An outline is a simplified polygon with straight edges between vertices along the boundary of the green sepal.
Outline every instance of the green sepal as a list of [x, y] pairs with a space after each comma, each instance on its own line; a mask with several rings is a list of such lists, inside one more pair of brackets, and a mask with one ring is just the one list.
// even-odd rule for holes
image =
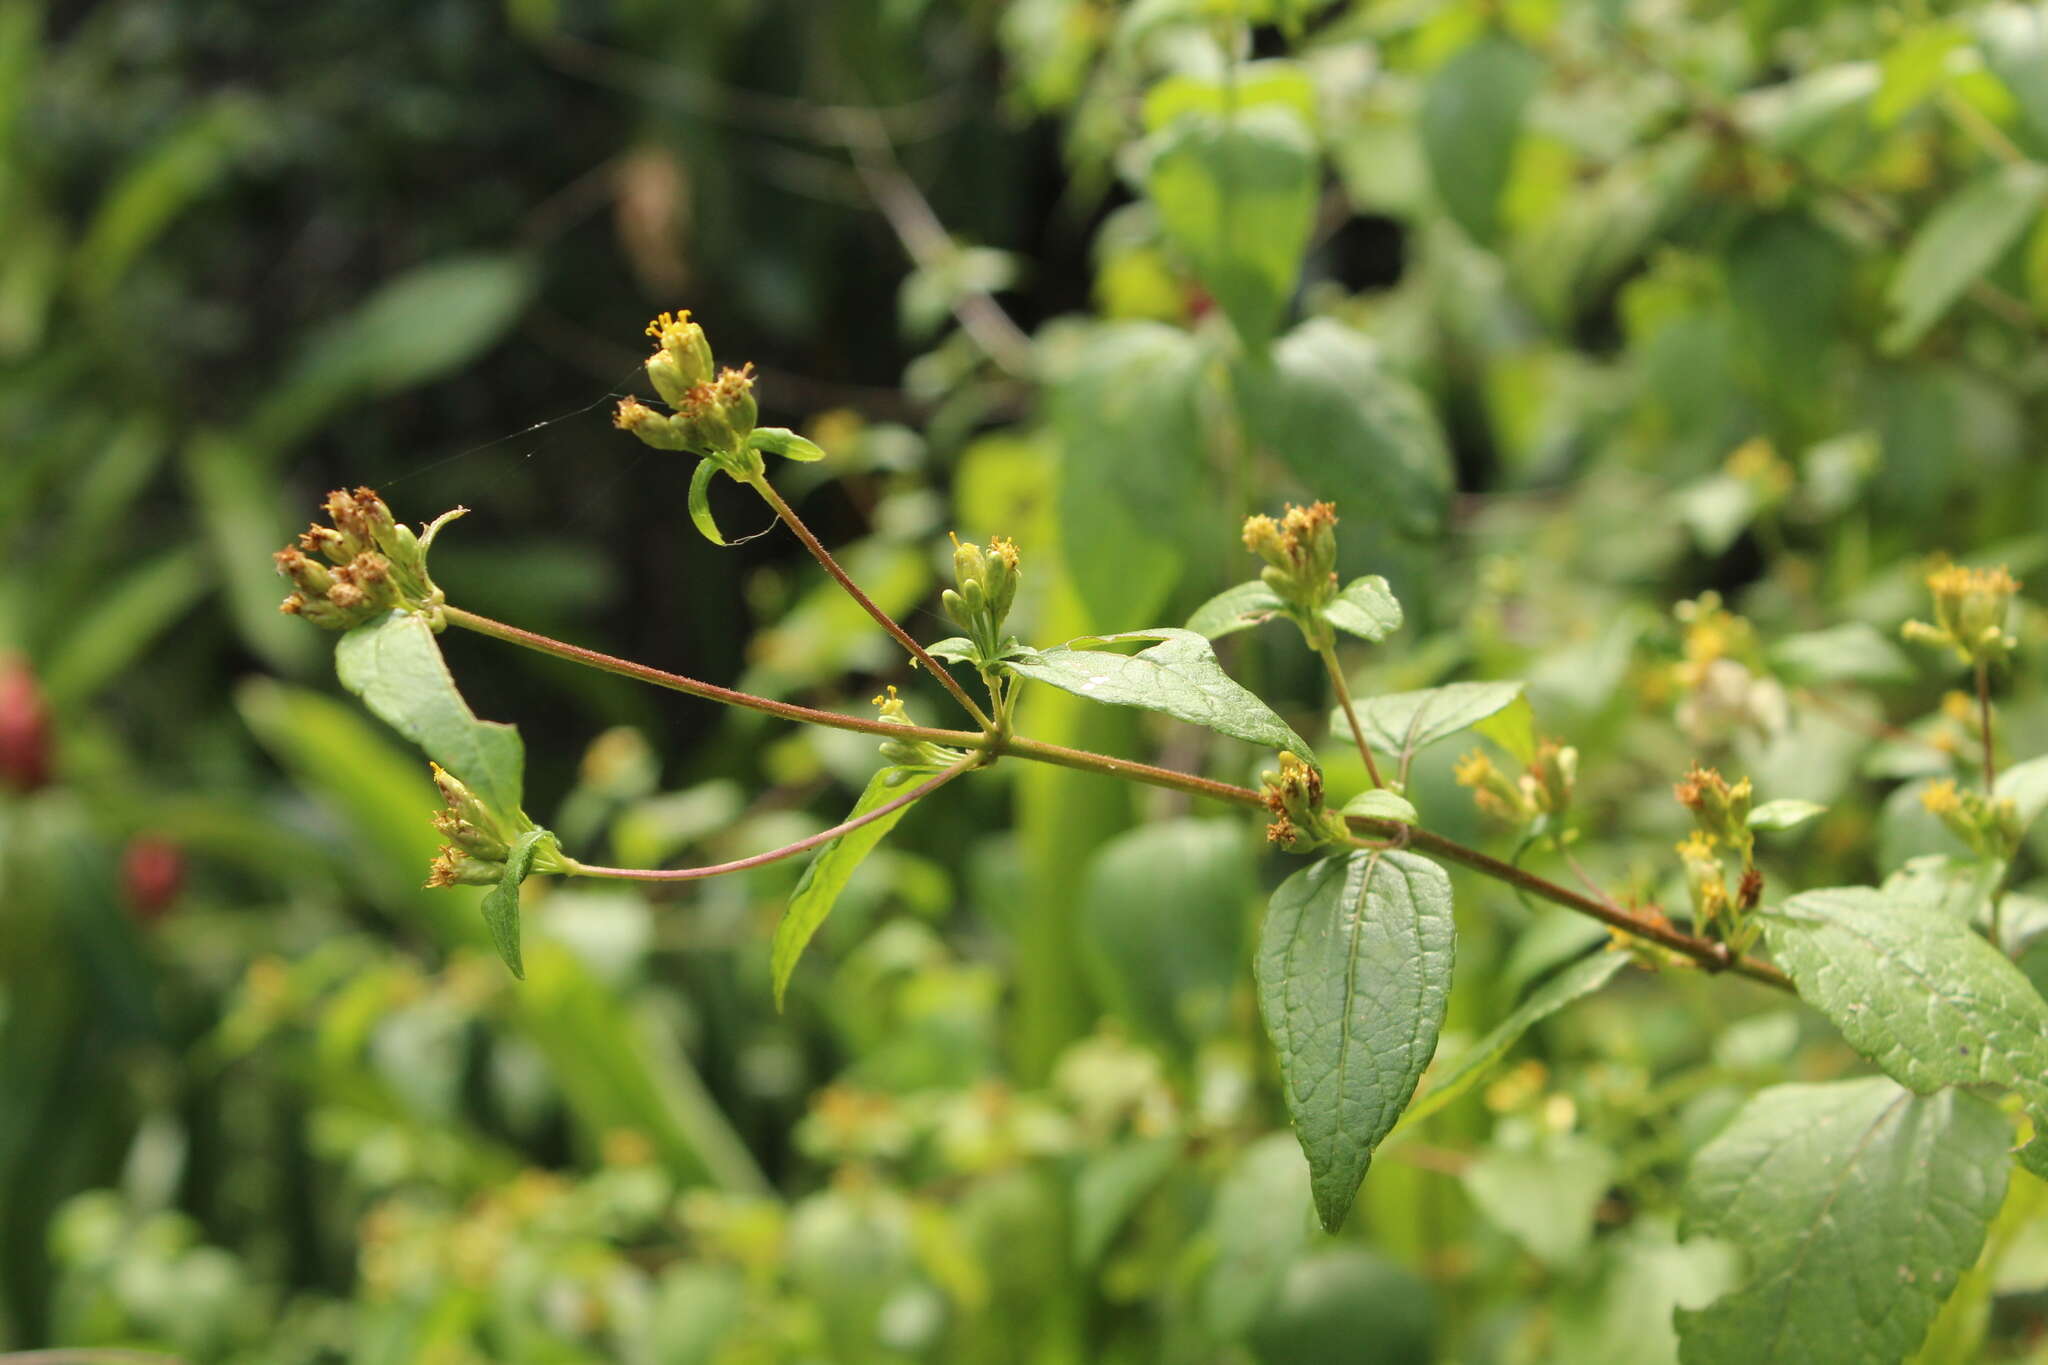
[[826, 452], [816, 444], [786, 428], [772, 427], [757, 427], [747, 436], [746, 447], [752, 450], [803, 462], [815, 462], [825, 458]]
[[531, 870], [537, 853], [543, 842], [553, 843], [555, 837], [551, 831], [535, 827], [522, 833], [511, 847], [500, 881], [483, 899], [481, 909], [496, 950], [516, 979], [524, 979], [519, 901], [519, 888]]
[[723, 546], [727, 544], [713, 518], [708, 501], [708, 489], [711, 478], [720, 468], [713, 460], [707, 458], [700, 461], [692, 477], [688, 495], [688, 509], [691, 520], [700, 532], [714, 545]]

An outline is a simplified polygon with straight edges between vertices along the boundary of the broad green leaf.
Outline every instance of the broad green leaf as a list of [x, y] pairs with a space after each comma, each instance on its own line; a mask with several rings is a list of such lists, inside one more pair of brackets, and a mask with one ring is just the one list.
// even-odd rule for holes
[[1185, 116], [1196, 115], [1225, 118], [1233, 111], [1268, 105], [1280, 106], [1295, 115], [1305, 127], [1315, 125], [1318, 99], [1313, 79], [1299, 63], [1282, 60], [1262, 60], [1242, 64], [1231, 72], [1227, 82], [1183, 74], [1170, 75], [1147, 90], [1143, 104], [1143, 122], [1147, 132], [1158, 132]]
[[1136, 1035], [1161, 1047], [1172, 1060], [1193, 1055], [1196, 1046], [1230, 1027], [1232, 999], [1241, 969], [1248, 909], [1259, 893], [1252, 851], [1242, 822], [1234, 819], [1177, 819], [1143, 824], [1104, 843], [1081, 873], [1076, 894], [1083, 961], [1099, 999]]
[[712, 478], [720, 470], [713, 460], [706, 458], [699, 461], [690, 481], [687, 497], [688, 514], [699, 532], [714, 545], [724, 546], [726, 543], [715, 521], [709, 503], [708, 491]]
[[341, 683], [379, 717], [465, 783], [493, 811], [510, 822], [521, 816], [524, 751], [518, 731], [509, 724], [480, 721], [460, 694], [425, 617], [397, 609], [379, 621], [367, 623], [344, 634], [336, 649], [336, 667]]
[[1284, 611], [1284, 602], [1261, 580], [1252, 580], [1225, 590], [1202, 605], [1187, 620], [1185, 628], [1213, 640], [1263, 623]]
[[1168, 132], [1149, 169], [1147, 188], [1166, 236], [1187, 258], [1249, 349], [1261, 352], [1270, 341], [1292, 293], [1314, 221], [1319, 186], [1313, 142], [1298, 118], [1276, 106], [1237, 112], [1229, 121], [1190, 116]]
[[1481, 1153], [1460, 1175], [1463, 1186], [1479, 1210], [1547, 1265], [1563, 1268], [1583, 1254], [1591, 1242], [1595, 1211], [1615, 1179], [1617, 1163], [1614, 1153], [1590, 1139], [1570, 1134], [1553, 1134], [1527, 1148], [1491, 1148]]
[[1322, 613], [1325, 619], [1340, 630], [1374, 643], [1382, 641], [1403, 623], [1403, 613], [1385, 578], [1377, 574], [1356, 579], [1346, 585]]
[[1477, 242], [1492, 241], [1500, 197], [1510, 175], [1527, 105], [1539, 86], [1545, 69], [1542, 59], [1503, 33], [1489, 32], [1466, 46], [1433, 74], [1426, 85], [1417, 125], [1432, 179], [1449, 215]]
[[[1085, 638], [1038, 652], [1022, 652], [1004, 663], [1014, 673], [1092, 700], [1155, 711], [1275, 750], [1290, 750], [1307, 760], [1312, 751], [1260, 698], [1241, 687], [1223, 671], [1208, 640], [1195, 632], [1173, 628], [1159, 629]], [[1160, 642], [1133, 655], [1121, 655], [1105, 647], [1145, 639]]]
[[[1419, 691], [1385, 694], [1353, 703], [1367, 743], [1379, 751], [1405, 756], [1480, 722], [1512, 705], [1522, 694], [1524, 684], [1518, 681], [1496, 682], [1461, 682]], [[1331, 726], [1340, 736], [1351, 738], [1348, 723], [1341, 708], [1332, 712]]]
[[1525, 691], [1504, 707], [1476, 723], [1473, 728], [1480, 734], [1493, 742], [1526, 766], [1535, 762], [1537, 746], [1533, 709]]
[[1958, 919], [1894, 902], [1873, 888], [1853, 887], [1807, 892], [1760, 916], [1773, 953], [1806, 998], [1832, 1020], [1851, 1044], [1901, 1082], [1924, 1094], [1944, 1086], [1989, 1083], [2017, 1090], [2034, 1106], [2048, 1105], [2048, 1004], [2013, 963]]
[[1826, 806], [1815, 802], [1796, 799], [1782, 799], [1766, 803], [1753, 809], [1748, 816], [1747, 824], [1752, 830], [1779, 831], [1794, 828], [1815, 818], [1827, 810]]
[[1344, 815], [1395, 821], [1406, 824], [1419, 824], [1419, 815], [1414, 806], [1406, 798], [1384, 788], [1373, 788], [1354, 796], [1343, 805], [1340, 813]]
[[1369, 517], [1412, 534], [1430, 534], [1443, 522], [1453, 481], [1448, 444], [1428, 401], [1410, 380], [1392, 370], [1371, 338], [1332, 318], [1316, 318], [1302, 324], [1276, 344], [1268, 360], [1246, 359], [1234, 368], [1233, 383], [1253, 441], [1276, 454], [1309, 489], [1336, 502], [1339, 512]]
[[1748, 1275], [1742, 1286], [1702, 1310], [1680, 1310], [1677, 1319], [1684, 1365], [1870, 1365], [1901, 1360], [1916, 1347], [1961, 1274], [1974, 1262], [2005, 1189], [2010, 1128], [1994, 1106], [1962, 1091], [1916, 1096], [1881, 1076], [1815, 1085], [1783, 1085], [1757, 1093], [1694, 1159], [1683, 1190], [1685, 1234], [1725, 1239], [1747, 1252]]
[[1766, 654], [1773, 670], [1787, 682], [1809, 684], [1846, 682], [1887, 683], [1908, 681], [1917, 675], [1912, 662], [1892, 640], [1866, 622], [1851, 622], [1821, 630], [1786, 637], [1769, 646]]
[[[858, 866], [916, 803], [911, 803], [856, 829], [840, 835], [822, 846], [806, 868], [777, 927], [771, 949], [771, 968], [777, 1009], [781, 1009], [788, 983], [804, 950], [828, 915]], [[903, 782], [921, 774], [914, 768], [894, 766], [877, 770], [847, 818], [856, 818], [902, 795]]]
[[1792, 151], [1824, 135], [1831, 127], [1863, 115], [1861, 107], [1873, 98], [1882, 82], [1882, 71], [1876, 62], [1854, 61], [1821, 66], [1785, 82], [1750, 91], [1737, 100], [1732, 111], [1740, 127], [1776, 152]]
[[1273, 1133], [1245, 1148], [1218, 1186], [1206, 1230], [1217, 1251], [1203, 1290], [1203, 1318], [1212, 1337], [1232, 1340], [1249, 1329], [1275, 1297], [1287, 1271], [1306, 1246], [1310, 1232], [1308, 1201], [1303, 1196], [1304, 1161], [1298, 1143], [1287, 1133]]
[[1581, 959], [1551, 976], [1483, 1038], [1449, 1067], [1406, 1109], [1396, 1131], [1418, 1124], [1464, 1094], [1506, 1055], [1510, 1048], [1533, 1026], [1571, 1004], [1603, 988], [1629, 961], [1627, 954], [1603, 951]]
[[774, 427], [757, 427], [748, 435], [746, 444], [750, 449], [802, 462], [812, 462], [824, 459], [826, 453], [820, 446], [786, 428]]
[[1322, 859], [1285, 881], [1269, 901], [1255, 967], [1260, 1009], [1279, 1061], [1287, 1105], [1311, 1171], [1311, 1188], [1322, 1225], [1333, 1232], [1342, 1224], [1380, 1141], [1392, 1129], [1434, 1052], [1451, 984], [1454, 940], [1450, 884], [1441, 867], [1413, 853], [1361, 851]]
[[1971, 859], [1942, 854], [1913, 857], [1886, 878], [1880, 889], [1886, 902], [1947, 916], [1964, 924], [1977, 924], [1987, 921], [1991, 897], [2003, 880], [2008, 866], [2003, 860]]
[[1183, 1152], [1183, 1143], [1175, 1136], [1136, 1140], [1089, 1155], [1076, 1178], [1073, 1197], [1074, 1261], [1082, 1269], [1092, 1269], [1139, 1204], [1168, 1175]]
[[1882, 348], [1893, 355], [1910, 350], [1968, 289], [1994, 267], [2035, 218], [2048, 191], [2048, 168], [2031, 163], [2014, 163], [1995, 168], [1941, 204], [1908, 244], [1886, 296], [1896, 318], [1882, 337]]
[[1885, 53], [1880, 64], [1881, 84], [1871, 105], [1871, 119], [1878, 128], [1890, 128], [1930, 98], [1948, 83], [1951, 72], [1950, 55], [1969, 41], [1969, 34], [1958, 25], [1922, 22], [1907, 28]]
[[1998, 774], [1994, 789], [1997, 796], [2014, 801], [2020, 830], [2025, 831], [2048, 806], [2048, 756], [2041, 756], [2015, 764]]
[[537, 850], [542, 843], [554, 837], [548, 830], [528, 829], [512, 844], [500, 882], [487, 893], [481, 903], [482, 914], [499, 955], [515, 978], [524, 979], [525, 972], [521, 951], [520, 888], [530, 871]]

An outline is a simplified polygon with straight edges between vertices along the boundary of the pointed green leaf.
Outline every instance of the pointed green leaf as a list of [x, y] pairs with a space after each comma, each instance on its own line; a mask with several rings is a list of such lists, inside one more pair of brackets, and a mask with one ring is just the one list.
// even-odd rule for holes
[[1323, 1227], [1334, 1232], [1344, 1221], [1379, 1142], [1393, 1127], [1435, 1050], [1452, 978], [1454, 935], [1449, 878], [1437, 865], [1413, 853], [1361, 851], [1322, 859], [1283, 882], [1268, 904], [1256, 966], [1261, 1013], [1279, 1060], [1286, 1100], [1311, 1171], [1311, 1189]]
[[1677, 1320], [1684, 1365], [1756, 1365], [1781, 1361], [1812, 1365], [1870, 1365], [1901, 1360], [1917, 1346], [1962, 1272], [1973, 1265], [2006, 1186], [2010, 1127], [1994, 1106], [1954, 1089], [1919, 1098], [1882, 1076], [1815, 1085], [1783, 1085], [1757, 1093], [1694, 1159], [1684, 1189], [1686, 1236], [1723, 1238], [1747, 1252], [1749, 1271], [1744, 1285], [1701, 1310], [1679, 1310]]
[[1284, 604], [1262, 580], [1252, 580], [1225, 590], [1202, 605], [1188, 619], [1184, 628], [1213, 640], [1263, 623], [1284, 610]]
[[708, 489], [712, 478], [718, 471], [718, 466], [710, 458], [700, 460], [692, 476], [687, 495], [689, 516], [696, 527], [705, 538], [715, 545], [723, 546], [727, 544], [716, 523], [709, 506]]
[[1490, 32], [1467, 45], [1433, 74], [1426, 86], [1417, 126], [1434, 183], [1448, 213], [1475, 240], [1485, 244], [1494, 237], [1498, 203], [1510, 174], [1526, 108], [1541, 81], [1545, 64], [1512, 37]]
[[1323, 616], [1335, 627], [1363, 639], [1377, 644], [1403, 624], [1403, 613], [1385, 578], [1377, 574], [1355, 579], [1344, 587], [1335, 600], [1323, 609]]
[[[781, 1010], [788, 983], [806, 946], [823, 923], [856, 869], [915, 803], [910, 803], [865, 825], [834, 838], [819, 849], [803, 873], [775, 934], [771, 948], [771, 967], [776, 1005]], [[876, 771], [847, 818], [856, 818], [900, 796], [904, 781], [922, 775], [916, 768], [893, 766]]]
[[1998, 775], [1994, 790], [1999, 797], [2014, 800], [2018, 825], [2022, 832], [2033, 823], [2048, 806], [2048, 755], [2014, 764]]
[[1344, 804], [1340, 812], [1344, 815], [1395, 821], [1410, 825], [1419, 823], [1419, 815], [1412, 803], [1404, 797], [1384, 788], [1373, 788], [1354, 796]]
[[1853, 1046], [1905, 1085], [1926, 1094], [1947, 1085], [1988, 1083], [2016, 1089], [2032, 1106], [2048, 1106], [2048, 1004], [2019, 969], [1966, 924], [1950, 916], [1893, 901], [1874, 888], [1856, 887], [1810, 891], [1761, 916], [1772, 952], [1798, 986], [1800, 995], [1825, 1013]]
[[1815, 802], [1788, 798], [1766, 803], [1753, 809], [1747, 819], [1748, 827], [1755, 830], [1780, 831], [1795, 828], [1825, 813], [1827, 806]]
[[1526, 766], [1535, 762], [1537, 744], [1533, 710], [1525, 693], [1519, 695], [1505, 707], [1475, 724], [1475, 731], [1499, 746]]
[[1244, 110], [1228, 121], [1199, 116], [1186, 118], [1169, 131], [1149, 170], [1148, 190], [1167, 238], [1185, 254], [1248, 348], [1259, 352], [1269, 343], [1294, 287], [1314, 220], [1318, 187], [1313, 143], [1299, 119], [1280, 107]]
[[1440, 1110], [1465, 1093], [1497, 1064], [1520, 1037], [1536, 1024], [1605, 986], [1629, 961], [1627, 954], [1603, 951], [1580, 960], [1553, 975], [1524, 1000], [1486, 1036], [1447, 1068], [1404, 1113], [1396, 1131], [1404, 1130]]
[[[1193, 631], [1165, 628], [1085, 638], [1038, 652], [1025, 651], [1005, 662], [1017, 674], [1092, 700], [1160, 712], [1221, 733], [1278, 750], [1290, 750], [1307, 760], [1311, 751], [1272, 709], [1225, 674], [1208, 640]], [[1133, 655], [1116, 654], [1105, 647], [1144, 639], [1160, 642]]]
[[485, 804], [509, 822], [517, 822], [522, 809], [523, 745], [517, 730], [509, 724], [479, 721], [459, 692], [424, 616], [395, 610], [386, 617], [346, 632], [336, 648], [336, 669], [341, 682], [376, 715], [426, 752], [430, 758], [462, 780]]
[[746, 442], [748, 448], [764, 453], [804, 462], [822, 461], [826, 453], [820, 446], [786, 428], [774, 427], [757, 427], [749, 435]]
[[[1417, 691], [1386, 694], [1355, 702], [1354, 708], [1368, 744], [1379, 751], [1406, 756], [1443, 738], [1473, 726], [1510, 706], [1521, 696], [1524, 684], [1518, 681], [1499, 682], [1463, 682]], [[1338, 734], [1350, 738], [1349, 726], [1341, 708], [1332, 712], [1331, 725]]]
[[487, 893], [481, 904], [482, 913], [497, 951], [515, 978], [523, 979], [525, 974], [521, 950], [519, 888], [530, 872], [535, 855], [541, 843], [554, 837], [548, 830], [536, 828], [524, 831], [512, 845], [500, 882]]
[[1882, 336], [1882, 348], [1895, 355], [1911, 349], [1970, 287], [1994, 267], [2035, 218], [2048, 191], [2048, 168], [2024, 162], [2003, 165], [1986, 173], [1968, 187], [1944, 200], [1908, 244], [1886, 296], [1896, 318]]

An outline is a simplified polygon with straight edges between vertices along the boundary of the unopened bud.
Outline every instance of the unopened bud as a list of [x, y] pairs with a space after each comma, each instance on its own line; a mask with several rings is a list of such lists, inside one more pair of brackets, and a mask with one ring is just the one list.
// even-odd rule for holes
[[679, 451], [686, 449], [689, 444], [679, 419], [662, 416], [635, 398], [627, 397], [619, 402], [614, 417], [614, 427], [628, 432], [644, 443], [656, 449]]

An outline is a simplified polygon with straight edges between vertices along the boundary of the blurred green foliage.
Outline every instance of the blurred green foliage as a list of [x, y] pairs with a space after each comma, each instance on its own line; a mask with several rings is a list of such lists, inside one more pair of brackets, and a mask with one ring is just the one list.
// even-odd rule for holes
[[[1762, 842], [1770, 894], [1899, 876], [1928, 891], [1969, 881], [1966, 851], [1918, 801], [1929, 780], [1969, 770], [1964, 679], [1893, 644], [1935, 552], [2041, 576], [2048, 469], [2036, 452], [2048, 296], [2048, 11], [2034, 5], [1250, 0], [360, 1], [334, 6], [0, 0], [0, 1347], [124, 1344], [206, 1361], [1672, 1362], [1672, 1308], [1703, 1306], [1738, 1276], [1737, 1249], [1679, 1232], [1679, 1173], [1753, 1088], [1861, 1066], [1817, 1017], [1747, 984], [1633, 969], [1541, 1021], [1501, 1069], [1385, 1146], [1342, 1237], [1318, 1233], [1253, 1003], [1249, 955], [1259, 901], [1293, 868], [1243, 819], [1065, 770], [1014, 764], [915, 811], [854, 877], [775, 1010], [769, 946], [796, 864], [662, 892], [529, 886], [525, 982], [496, 965], [472, 890], [423, 892], [435, 796], [421, 761], [336, 689], [316, 634], [279, 615], [269, 556], [330, 486], [372, 483], [411, 521], [469, 504], [434, 560], [452, 601], [599, 648], [815, 705], [859, 707], [902, 658], [780, 535], [717, 550], [683, 516], [689, 464], [633, 447], [602, 416], [637, 368], [643, 319], [685, 303], [761, 370], [762, 412], [831, 452], [782, 482], [876, 600], [933, 640], [944, 529], [1023, 545], [1026, 639], [1170, 625], [1255, 567], [1235, 541], [1240, 517], [1319, 495], [1343, 516], [1344, 574], [1384, 573], [1408, 610], [1403, 634], [1347, 657], [1362, 697], [1471, 679], [1522, 679], [1538, 725], [1581, 749], [1579, 858], [1617, 896], [1683, 907], [1672, 782], [1696, 756], [1827, 814]], [[479, 714], [523, 728], [530, 804], [572, 847], [631, 865], [741, 857], [834, 824], [876, 766], [871, 741], [731, 715], [451, 633], [444, 643]], [[1456, 981], [1438, 1073], [1605, 935], [1460, 874]], [[2042, 1182], [2016, 1173], [1984, 1258], [1935, 1322], [1925, 1361], [2028, 1360], [2048, 1302]], [[1244, 781], [1250, 750], [1037, 688], [1019, 719], [1025, 733]], [[1225, 662], [1313, 738], [1335, 789], [1361, 778], [1312, 660], [1277, 627], [1223, 640]], [[2041, 612], [2030, 606], [1999, 722], [2006, 755], [2048, 750]], [[1441, 743], [1416, 754], [1407, 794], [1445, 834], [1488, 837]], [[2048, 983], [2048, 898], [2018, 870], [2021, 966]], [[943, 724], [945, 697], [920, 681], [914, 718]], [[729, 539], [757, 530], [737, 501], [717, 507]]]

